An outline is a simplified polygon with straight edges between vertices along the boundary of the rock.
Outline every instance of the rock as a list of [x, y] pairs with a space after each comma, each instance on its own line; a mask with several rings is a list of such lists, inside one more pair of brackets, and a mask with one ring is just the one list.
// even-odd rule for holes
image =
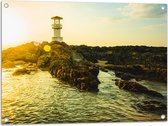
[[153, 100], [149, 100], [151, 101], [144, 101], [137, 103], [137, 107], [141, 109], [141, 110], [153, 112], [160, 114], [166, 114], [167, 112], [167, 106], [161, 102]]
[[[60, 67], [56, 69], [55, 68], [55, 67], [50, 70], [50, 73], [56, 75], [54, 76], [63, 81], [66, 81], [70, 83], [71, 85], [75, 86], [80, 90], [85, 91], [83, 90], [87, 91], [91, 91], [93, 92], [98, 91], [98, 84], [100, 83], [98, 79], [97, 78], [98, 72], [99, 74], [99, 69], [98, 69], [95, 67], [91, 65], [88, 66], [84, 65], [79, 66], [81, 67], [77, 66], [73, 67], [69, 69], [64, 69], [64, 67]], [[52, 69], [54, 69], [54, 73], [53, 71]]]
[[95, 92], [99, 91], [98, 88], [98, 84], [101, 82], [97, 79], [93, 79], [95, 80], [90, 81], [90, 84], [88, 90], [91, 91]]
[[12, 75], [17, 75], [30, 74], [32, 72], [34, 72], [38, 70], [37, 66], [35, 64], [31, 63], [27, 64], [26, 64], [22, 67], [24, 68], [20, 68], [14, 71]]
[[18, 69], [15, 71], [13, 72], [15, 73], [11, 74], [16, 76], [17, 75], [30, 74], [30, 71], [25, 68], [21, 68], [23, 69]]
[[72, 50], [72, 48], [64, 43], [64, 44], [57, 42], [53, 42], [49, 45], [51, 45], [51, 51], [40, 56], [39, 61], [41, 65], [40, 66], [48, 67], [51, 74], [52, 75], [62, 81], [65, 81], [69, 83], [70, 85], [75, 86], [80, 90], [93, 91], [98, 91], [98, 85], [100, 82], [96, 80], [98, 80], [97, 76], [99, 72], [99, 68], [94, 64], [88, 61], [84, 58], [82, 54], [74, 50]]
[[119, 77], [124, 80], [129, 80], [133, 78], [134, 78], [131, 74], [117, 71], [116, 70], [115, 74], [118, 78]]
[[81, 83], [80, 89], [82, 90], [86, 90], [86, 83]]
[[15, 62], [9, 61], [5, 61], [7, 62], [2, 62], [2, 68], [15, 68], [16, 67], [14, 63]]
[[122, 80], [117, 80], [115, 84], [121, 89], [123, 89], [134, 92], [143, 92], [147, 90], [147, 88], [135, 82]]
[[97, 76], [99, 72], [99, 69], [95, 67], [91, 66], [90, 68], [89, 66], [89, 72], [94, 75]]
[[150, 90], [147, 88], [143, 86], [136, 82], [121, 80], [116, 80], [115, 84], [121, 89], [123, 89], [128, 91], [143, 94], [141, 93], [146, 94], [150, 96], [163, 98], [163, 95], [155, 91], [151, 90]]
[[147, 94], [151, 95], [151, 96], [163, 98], [163, 95], [159, 93], [156, 91], [152, 90], [148, 90]]
[[142, 67], [138, 65], [134, 65], [129, 68], [128, 69], [129, 73], [134, 74], [132, 75], [137, 75], [144, 74], [144, 71]]
[[118, 65], [110, 64], [105, 66], [106, 69], [114, 70], [116, 74], [117, 77], [119, 77], [124, 80], [129, 80], [133, 78], [137, 80], [145, 80], [158, 81], [166, 83], [167, 81], [167, 68], [162, 68], [164, 67], [159, 68], [158, 66], [147, 67], [144, 65], [130, 65], [132, 64], [126, 65], [120, 65], [122, 64]]

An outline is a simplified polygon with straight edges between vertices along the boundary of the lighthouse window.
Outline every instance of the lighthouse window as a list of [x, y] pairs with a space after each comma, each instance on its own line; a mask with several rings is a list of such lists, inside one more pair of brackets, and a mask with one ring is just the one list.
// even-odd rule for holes
[[59, 24], [59, 20], [56, 20], [56, 24]]

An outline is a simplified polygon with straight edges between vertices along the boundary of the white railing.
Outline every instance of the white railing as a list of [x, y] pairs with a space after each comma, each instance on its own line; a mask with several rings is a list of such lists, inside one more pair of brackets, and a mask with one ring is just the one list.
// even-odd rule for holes
[[62, 42], [63, 41], [63, 37], [52, 37], [52, 41], [57, 41]]

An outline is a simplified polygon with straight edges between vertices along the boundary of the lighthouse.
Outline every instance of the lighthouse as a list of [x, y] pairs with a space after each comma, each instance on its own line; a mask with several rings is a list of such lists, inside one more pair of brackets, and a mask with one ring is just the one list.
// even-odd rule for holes
[[54, 31], [54, 36], [52, 37], [52, 41], [57, 41], [62, 42], [63, 41], [63, 37], [61, 37], [61, 34], [62, 24], [60, 24], [60, 20], [61, 20], [64, 18], [57, 16], [50, 18], [54, 20], [54, 24], [52, 24], [52, 28]]

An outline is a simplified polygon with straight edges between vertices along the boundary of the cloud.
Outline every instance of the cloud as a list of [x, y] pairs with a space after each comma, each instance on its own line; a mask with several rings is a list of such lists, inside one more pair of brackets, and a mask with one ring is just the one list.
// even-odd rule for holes
[[115, 24], [122, 23], [126, 21], [126, 19], [119, 17], [100, 17], [99, 19], [101, 23], [110, 24]]
[[140, 4], [128, 4], [128, 5], [118, 9], [124, 16], [127, 16], [133, 18], [139, 18], [137, 19], [144, 18], [155, 18], [166, 17], [167, 11], [167, 5], [165, 4], [144, 4], [138, 3]]

